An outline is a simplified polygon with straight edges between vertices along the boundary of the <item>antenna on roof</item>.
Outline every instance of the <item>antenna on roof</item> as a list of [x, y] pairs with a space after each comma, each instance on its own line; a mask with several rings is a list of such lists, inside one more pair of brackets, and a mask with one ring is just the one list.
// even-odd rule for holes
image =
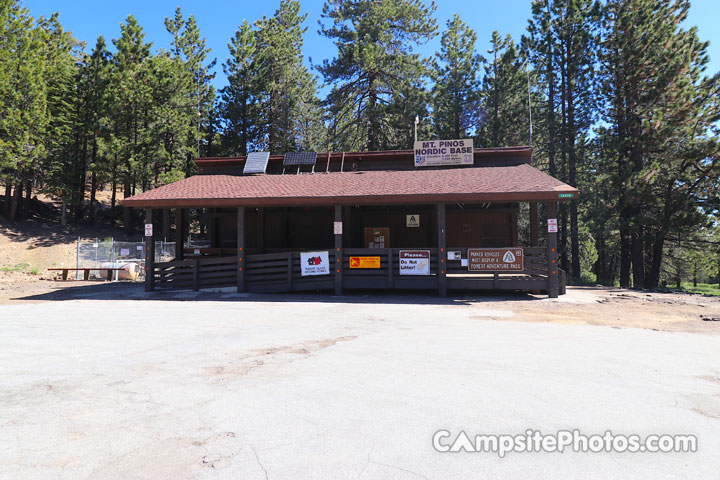
[[528, 67], [528, 60], [526, 60], [525, 65], [526, 73], [527, 77], [528, 97], [528, 101], [529, 123], [529, 143], [532, 147], [533, 142], [532, 137], [532, 121], [531, 100], [531, 96], [530, 79]]

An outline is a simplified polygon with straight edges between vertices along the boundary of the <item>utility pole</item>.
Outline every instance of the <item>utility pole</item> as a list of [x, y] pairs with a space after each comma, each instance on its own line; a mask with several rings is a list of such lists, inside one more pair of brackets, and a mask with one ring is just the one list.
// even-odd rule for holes
[[529, 71], [527, 67], [528, 66], [528, 62], [526, 59], [525, 66], [527, 78], [528, 98], [529, 124], [529, 140], [531, 147], [533, 143], [532, 136], [533, 132], [532, 131], [532, 122], [531, 99], [531, 93], [530, 82]]
[[200, 157], [200, 135], [199, 133], [201, 117], [200, 108], [200, 72], [198, 72], [197, 79], [197, 128], [196, 132], [197, 146], [197, 157]]

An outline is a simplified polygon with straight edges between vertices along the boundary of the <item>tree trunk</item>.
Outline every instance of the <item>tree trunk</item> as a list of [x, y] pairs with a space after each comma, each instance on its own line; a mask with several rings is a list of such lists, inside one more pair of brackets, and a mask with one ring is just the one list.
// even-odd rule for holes
[[659, 285], [659, 282], [663, 257], [663, 252], [665, 236], [665, 232], [661, 230], [656, 233], [653, 245], [652, 263], [651, 266], [649, 279], [647, 279], [647, 286], [651, 289], [657, 289]]
[[644, 278], [644, 263], [643, 240], [642, 230], [633, 233], [631, 240], [632, 268], [633, 284], [633, 288], [638, 289], [643, 288], [645, 283]]
[[8, 181], [5, 186], [5, 192], [3, 206], [3, 213], [5, 218], [9, 220], [10, 214], [11, 205], [12, 189], [12, 184]]
[[66, 215], [67, 207], [67, 202], [65, 198], [63, 196], [61, 207], [61, 213], [60, 224], [63, 229], [67, 226], [67, 213]]
[[369, 74], [368, 87], [369, 91], [368, 98], [368, 151], [376, 151], [378, 147], [378, 141], [377, 114], [376, 110], [377, 104], [377, 92], [375, 82], [375, 74]]
[[17, 216], [18, 211], [18, 207], [22, 193], [22, 186], [19, 181], [15, 186], [13, 195], [12, 196], [10, 204], [10, 209], [8, 217], [8, 222], [14, 222]]
[[[130, 235], [133, 233], [132, 208], [127, 206], [123, 205], [123, 216], [124, 230], [126, 235]], [[124, 187], [124, 198], [128, 198], [132, 196], [131, 184], [129, 180], [126, 180]]]
[[26, 202], [29, 206], [31, 200], [32, 190], [32, 180], [28, 180], [26, 183], [25, 188], [25, 198]]
[[89, 223], [94, 225], [95, 221], [95, 209], [97, 186], [97, 178], [96, 171], [94, 168], [91, 174], [91, 191], [89, 207], [88, 215]]
[[620, 241], [621, 246], [620, 259], [620, 286], [624, 288], [630, 288], [631, 284], [631, 245], [630, 234], [626, 225], [623, 225], [623, 217], [625, 214], [621, 212]]

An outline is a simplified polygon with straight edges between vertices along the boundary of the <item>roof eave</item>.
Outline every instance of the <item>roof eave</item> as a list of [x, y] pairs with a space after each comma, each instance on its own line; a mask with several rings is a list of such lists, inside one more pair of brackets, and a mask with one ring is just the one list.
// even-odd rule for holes
[[[570, 201], [578, 198], [579, 194], [577, 189], [566, 187], [558, 187], [555, 191], [533, 192], [498, 192], [476, 193], [440, 194], [362, 196], [263, 197], [245, 198], [199, 198], [155, 199], [129, 198], [122, 201], [124, 206], [136, 208], [168, 208], [173, 207], [188, 208], [231, 207], [235, 206], [256, 207], [320, 206], [339, 205], [435, 204], [440, 203], [507, 203], [541, 201]], [[559, 198], [559, 194], [572, 194], [572, 197]]]

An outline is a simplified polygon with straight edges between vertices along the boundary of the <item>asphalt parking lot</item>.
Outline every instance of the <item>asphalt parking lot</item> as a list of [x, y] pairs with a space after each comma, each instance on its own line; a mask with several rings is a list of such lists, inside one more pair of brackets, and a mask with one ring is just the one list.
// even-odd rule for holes
[[[397, 296], [375, 301], [348, 302], [332, 297], [315, 297], [301, 301], [244, 298], [240, 301], [73, 300], [0, 306], [0, 478], [44, 479], [119, 478], [148, 479], [214, 478], [301, 479], [634, 478], [717, 478], [720, 453], [720, 335], [656, 331], [651, 329], [526, 322], [501, 302], [413, 303], [412, 298]], [[531, 428], [546, 433], [575, 428], [584, 433], [693, 434], [699, 440], [697, 453], [510, 453], [503, 458], [491, 453], [440, 453], [432, 448], [433, 433], [443, 430], [473, 434], [520, 434]], [[550, 301], [537, 301], [538, 308], [551, 308]]]

